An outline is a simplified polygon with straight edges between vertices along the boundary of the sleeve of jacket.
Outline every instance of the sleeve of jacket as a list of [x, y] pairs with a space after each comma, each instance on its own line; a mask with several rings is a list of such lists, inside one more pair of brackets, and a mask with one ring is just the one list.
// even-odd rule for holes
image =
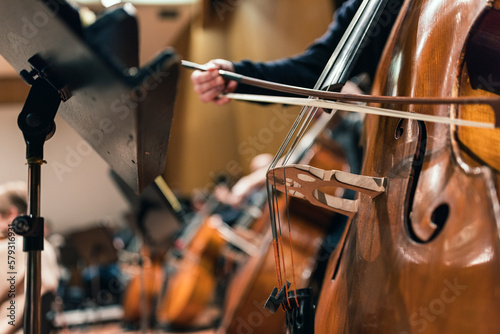
[[[239, 62], [234, 62], [235, 72], [244, 75], [269, 81], [304, 87], [312, 88], [318, 79], [360, 5], [363, 0], [347, 0], [335, 13], [333, 19], [326, 32], [312, 44], [302, 53], [294, 56], [267, 62], [255, 62], [248, 60], [243, 60]], [[352, 75], [366, 72], [373, 77], [384, 46], [396, 17], [398, 13], [385, 13], [386, 20], [377, 27], [359, 57]], [[241, 84], [237, 88], [237, 93], [263, 94], [286, 95], [281, 93], [272, 92], [268, 90]], [[397, 3], [395, 7], [400, 8], [401, 0], [388, 0]]]

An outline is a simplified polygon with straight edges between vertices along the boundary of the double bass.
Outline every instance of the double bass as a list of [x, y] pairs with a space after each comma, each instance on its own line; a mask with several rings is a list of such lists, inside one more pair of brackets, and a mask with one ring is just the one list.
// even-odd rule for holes
[[[500, 329], [500, 238], [499, 182], [498, 173], [498, 129], [489, 131], [468, 129], [450, 125], [369, 115], [365, 122], [365, 153], [362, 174], [386, 179], [386, 186], [378, 196], [362, 193], [358, 195], [359, 208], [349, 222], [340, 244], [330, 259], [317, 308], [315, 323], [315, 333], [498, 333]], [[406, 0], [387, 44], [378, 69], [373, 91], [374, 95], [421, 97], [489, 96], [493, 94], [471, 86], [473, 73], [468, 73], [472, 50], [468, 47], [477, 37], [471, 34], [485, 16], [496, 14], [499, 3], [480, 0], [451, 1], [447, 0]], [[425, 114], [461, 118], [495, 118], [492, 112], [476, 106], [410, 104], [396, 108]], [[476, 32], [489, 34], [490, 43], [498, 43], [498, 29], [481, 28]], [[486, 54], [476, 53], [473, 57], [482, 57]]]

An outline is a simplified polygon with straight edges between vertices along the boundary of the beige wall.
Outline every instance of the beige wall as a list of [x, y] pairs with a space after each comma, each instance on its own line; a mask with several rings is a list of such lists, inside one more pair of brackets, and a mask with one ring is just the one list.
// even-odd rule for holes
[[[105, 161], [87, 145], [84, 141], [60, 116], [56, 116], [56, 125], [57, 129], [54, 137], [47, 141], [44, 146], [44, 159], [48, 162], [41, 167], [41, 214], [49, 223], [54, 232], [64, 232], [99, 224], [124, 225], [123, 215], [128, 209], [128, 203], [109, 176], [109, 168]], [[12, 104], [0, 103], [0, 184], [12, 181], [28, 181], [28, 171], [25, 158], [26, 147], [21, 131], [17, 126], [17, 118], [23, 106], [19, 103]]]
[[[266, 152], [274, 153], [294, 120], [289, 115], [295, 115], [299, 109], [274, 106], [265, 107], [242, 102], [234, 102], [222, 107], [201, 103], [197, 95], [193, 93], [188, 70], [184, 70], [180, 83], [176, 112], [168, 156], [166, 177], [170, 185], [184, 194], [189, 194], [195, 189], [204, 189], [211, 184], [211, 177], [219, 170], [231, 175], [240, 170], [247, 171], [249, 162], [253, 155]], [[212, 12], [211, 20], [202, 21], [202, 15], [193, 21], [189, 31], [174, 44], [183, 58], [202, 63], [214, 58], [223, 58], [231, 60], [249, 59], [256, 60], [269, 60], [291, 55], [300, 52], [325, 31], [333, 12], [331, 0], [237, 0], [227, 0], [225, 6], [221, 6]]]

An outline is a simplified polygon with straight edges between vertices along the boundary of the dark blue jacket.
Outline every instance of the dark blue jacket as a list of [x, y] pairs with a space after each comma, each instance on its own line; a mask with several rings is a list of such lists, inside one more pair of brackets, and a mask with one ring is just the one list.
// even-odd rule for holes
[[[335, 12], [333, 20], [325, 34], [319, 38], [302, 53], [295, 56], [267, 62], [254, 62], [247, 60], [233, 63], [236, 72], [247, 76], [280, 83], [311, 88], [315, 85], [334, 50], [355, 14], [362, 0], [348, 0]], [[370, 37], [370, 39], [361, 53], [352, 73], [353, 76], [365, 72], [373, 78], [386, 41], [403, 2], [399, 0], [389, 0], [387, 5]], [[238, 85], [237, 93], [266, 94], [273, 94], [278, 95], [267, 90], [245, 85]]]

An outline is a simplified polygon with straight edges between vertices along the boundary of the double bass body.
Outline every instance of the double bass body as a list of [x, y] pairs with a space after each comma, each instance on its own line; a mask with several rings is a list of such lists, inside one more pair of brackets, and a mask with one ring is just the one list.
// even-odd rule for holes
[[[331, 257], [318, 304], [315, 326], [316, 333], [500, 333], [500, 216], [498, 196], [498, 175], [494, 168], [474, 161], [460, 143], [456, 128], [446, 125], [374, 116], [368, 116], [365, 125], [365, 155], [362, 174], [387, 178], [386, 192], [373, 199], [360, 193], [360, 208], [356, 216], [349, 222], [339, 247]], [[374, 94], [422, 97], [428, 96], [447, 97], [459, 95], [463, 91], [472, 91], [465, 77], [464, 48], [470, 28], [487, 3], [482, 0], [419, 0], [405, 2], [382, 57], [374, 84]], [[442, 116], [459, 116], [460, 110], [450, 105], [428, 106], [411, 105], [407, 110]]]

